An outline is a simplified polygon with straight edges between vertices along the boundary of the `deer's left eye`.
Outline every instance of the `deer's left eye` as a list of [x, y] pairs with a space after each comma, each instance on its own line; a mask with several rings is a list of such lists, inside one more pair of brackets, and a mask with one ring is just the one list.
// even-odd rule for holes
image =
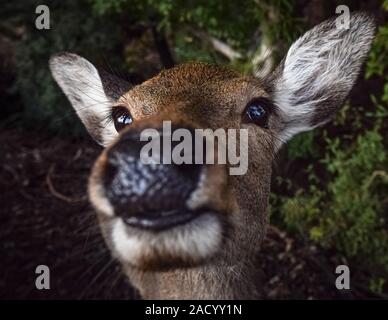
[[133, 121], [132, 117], [127, 108], [123, 107], [114, 107], [113, 111], [112, 112], [112, 116], [116, 130], [119, 132], [121, 130], [126, 126], [131, 124]]
[[268, 124], [268, 119], [270, 112], [271, 107], [271, 103], [268, 100], [264, 99], [257, 99], [248, 103], [243, 115], [243, 122], [248, 123], [253, 123], [261, 127], [267, 128]]

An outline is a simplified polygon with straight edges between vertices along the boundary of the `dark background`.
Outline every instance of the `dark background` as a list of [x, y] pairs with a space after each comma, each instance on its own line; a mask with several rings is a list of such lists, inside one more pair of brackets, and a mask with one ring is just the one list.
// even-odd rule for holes
[[[123, 299], [136, 297], [105, 247], [86, 197], [87, 177], [91, 166], [100, 149], [87, 135], [68, 102], [50, 76], [47, 63], [50, 55], [60, 51], [68, 51], [80, 54], [106, 70], [122, 76], [136, 84], [175, 64], [191, 60], [197, 60], [228, 65], [245, 73], [265, 73], [272, 69], [284, 55], [290, 44], [305, 31], [334, 14], [338, 4], [348, 5], [351, 10], [366, 10], [375, 15], [379, 26], [377, 37], [359, 80], [341, 111], [331, 123], [310, 133], [302, 134], [281, 150], [275, 164], [271, 200], [271, 227], [257, 264], [258, 278], [263, 289], [263, 298], [296, 298], [363, 299], [388, 297], [388, 138], [388, 53], [388, 1], [255, 0], [223, 1], [119, 0], [46, 1], [50, 11], [51, 30], [37, 30], [35, 26], [35, 8], [42, 2], [25, 0], [2, 3], [0, 12], [0, 299]], [[335, 267], [340, 264], [348, 265], [351, 271], [351, 290], [341, 292], [335, 288]], [[40, 264], [49, 265], [51, 272], [51, 289], [40, 291], [35, 288], [35, 267]], [[214, 44], [215, 39], [226, 45], [227, 51]]]

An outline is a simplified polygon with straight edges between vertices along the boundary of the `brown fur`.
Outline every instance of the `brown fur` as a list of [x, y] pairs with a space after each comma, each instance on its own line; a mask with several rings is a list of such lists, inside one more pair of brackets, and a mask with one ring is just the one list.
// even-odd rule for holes
[[[326, 21], [309, 31], [292, 45], [285, 59], [272, 74], [262, 79], [244, 76], [227, 68], [200, 63], [189, 63], [163, 71], [158, 75], [126, 92], [127, 85], [116, 81], [112, 84], [87, 61], [77, 55], [65, 53], [54, 56], [50, 61], [50, 66], [55, 78], [70, 100], [84, 124], [95, 139], [106, 148], [94, 165], [89, 184], [90, 198], [98, 214], [101, 228], [112, 254], [122, 263], [125, 272], [144, 298], [238, 299], [260, 297], [257, 289], [255, 256], [265, 235], [268, 222], [267, 209], [270, 189], [271, 167], [274, 155], [283, 142], [298, 133], [309, 130], [326, 122], [341, 105], [356, 79], [374, 37], [375, 25], [371, 17], [363, 13], [353, 13], [350, 17], [350, 30], [336, 29], [334, 18]], [[127, 131], [138, 131], [145, 128], [161, 128], [163, 120], [170, 120], [179, 127], [222, 129], [247, 129], [249, 137], [248, 172], [243, 175], [228, 175], [228, 165], [207, 165], [204, 181], [198, 187], [206, 201], [206, 206], [218, 213], [159, 233], [124, 226], [105, 197], [101, 182], [106, 166], [108, 152]], [[245, 109], [249, 102], [257, 98], [265, 98], [272, 101], [273, 105], [266, 128], [242, 121]], [[133, 117], [133, 123], [118, 134], [112, 123], [103, 122], [113, 106], [127, 107]], [[114, 241], [114, 228], [120, 232]], [[118, 238], [123, 245], [119, 253]], [[194, 237], [198, 234], [205, 238]]]
[[[235, 72], [225, 68], [199, 63], [183, 65], [164, 71], [159, 75], [134, 88], [118, 100], [117, 104], [128, 108], [134, 118], [134, 123], [127, 130], [136, 130], [152, 127], [159, 128], [163, 120], [172, 120], [172, 122], [197, 128], [248, 128], [250, 132], [250, 151], [254, 157], [250, 158], [248, 173], [243, 176], [228, 176], [225, 168], [219, 165], [209, 166], [209, 192], [212, 196], [208, 206], [225, 215], [224, 246], [215, 257], [202, 266], [195, 266], [190, 262], [174, 256], [167, 252], [163, 258], [155, 253], [145, 257], [142, 268], [134, 268], [124, 262], [124, 270], [134, 284], [138, 287], [145, 298], [211, 298], [224, 299], [258, 297], [252, 278], [256, 275], [248, 266], [253, 264], [257, 250], [264, 236], [268, 218], [266, 213], [272, 158], [274, 151], [272, 134], [252, 125], [241, 125], [241, 115], [247, 103], [256, 96], [267, 96], [257, 79], [244, 77]], [[103, 153], [97, 162], [92, 175], [103, 170], [105, 155], [116, 143], [112, 143]], [[101, 222], [103, 230], [109, 244], [109, 230], [104, 230], [104, 222]], [[171, 270], [171, 265], [180, 266], [178, 270]], [[170, 261], [166, 269], [161, 261]], [[276, 129], [276, 119], [272, 118], [271, 122]]]

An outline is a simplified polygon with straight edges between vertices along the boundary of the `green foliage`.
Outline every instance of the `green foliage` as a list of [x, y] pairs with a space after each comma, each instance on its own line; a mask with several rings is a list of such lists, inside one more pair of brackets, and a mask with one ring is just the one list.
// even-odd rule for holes
[[[273, 212], [277, 216], [275, 220], [295, 232], [323, 247], [334, 251], [350, 260], [362, 273], [366, 274], [365, 285], [375, 292], [386, 292], [386, 280], [388, 276], [388, 125], [388, 79], [387, 75], [388, 59], [388, 25], [380, 27], [368, 60], [365, 74], [367, 79], [378, 79], [382, 84], [382, 91], [377, 90], [371, 97], [371, 103], [367, 106], [353, 106], [348, 102], [337, 116], [333, 124], [324, 130], [316, 130], [314, 134], [309, 133], [300, 135], [290, 145], [288, 149], [290, 163], [305, 159], [314, 160], [304, 171], [303, 175], [307, 182], [305, 187], [300, 187], [297, 181], [289, 181], [291, 194], [277, 196]], [[336, 134], [341, 128], [346, 129], [341, 135]]]
[[288, 154], [290, 158], [294, 160], [299, 158], [306, 157], [312, 159], [316, 158], [319, 154], [317, 146], [315, 142], [316, 131], [310, 131], [301, 134], [295, 137], [290, 143], [288, 147]]
[[164, 28], [168, 31], [172, 30], [177, 31], [176, 27], [179, 26], [189, 25], [196, 26], [205, 30], [214, 36], [221, 38], [227, 37], [233, 45], [244, 47], [250, 36], [255, 30], [255, 16], [252, 8], [253, 0], [243, 0], [239, 2], [231, 0], [224, 1], [210, 0], [189, 1], [179, 0], [175, 1], [169, 0], [122, 0], [118, 1], [106, 0], [92, 0], [93, 6], [96, 13], [103, 15], [119, 13], [125, 13], [133, 17], [136, 16], [138, 20], [150, 23], [156, 21], [158, 24], [159, 28]]
[[370, 58], [367, 64], [366, 77], [369, 78], [373, 75], [377, 75], [388, 79], [387, 69], [388, 63], [388, 55], [387, 57], [388, 49], [388, 25], [379, 27], [375, 43], [370, 53]]
[[58, 132], [77, 133], [83, 130], [72, 110], [50, 75], [47, 62], [51, 54], [60, 51], [72, 51], [88, 57], [92, 61], [102, 62], [104, 56], [110, 65], [116, 65], [128, 71], [146, 76], [153, 74], [162, 65], [158, 64], [152, 67], [145, 66], [144, 57], [155, 55], [155, 46], [151, 36], [144, 36], [137, 43], [126, 37], [128, 29], [146, 29], [155, 25], [162, 34], [166, 35], [174, 56], [178, 63], [193, 60], [199, 60], [224, 64], [230, 62], [192, 30], [199, 30], [226, 43], [241, 53], [243, 58], [233, 64], [247, 73], [250, 69], [250, 57], [264, 36], [275, 43], [279, 38], [288, 40], [280, 42], [285, 45], [299, 33], [297, 20], [294, 16], [292, 1], [287, 0], [265, 1], [246, 0], [238, 1], [201, 0], [197, 1], [173, 0], [95, 0], [67, 1], [54, 0], [49, 3], [51, 30], [36, 30], [32, 14], [40, 2], [36, 0], [28, 0], [23, 3], [7, 3], [0, 12], [0, 31], [6, 34], [18, 28], [22, 30], [22, 40], [16, 42], [17, 79], [16, 86], [24, 106], [23, 118], [25, 124]]
[[[288, 0], [274, 0], [270, 1], [266, 0], [267, 1], [255, 1], [257, 8], [256, 10], [258, 18], [262, 23], [261, 27], [263, 36], [267, 38], [269, 43], [274, 49], [273, 56], [274, 54], [275, 61], [280, 61], [288, 48], [292, 43], [302, 32], [303, 20], [296, 14], [293, 2]], [[279, 44], [279, 39], [283, 40]]]
[[[192, 1], [178, 0], [174, 1], [170, 0], [122, 0], [118, 1], [106, 0], [91, 0], [94, 10], [98, 15], [105, 16], [123, 14], [133, 17], [146, 24], [157, 23], [159, 29], [163, 30], [169, 34], [178, 62], [182, 62], [193, 59], [209, 61], [226, 62], [219, 59], [209, 46], [204, 48], [203, 43], [196, 41], [193, 37], [192, 28], [206, 31], [210, 35], [225, 42], [240, 52], [244, 58], [243, 63], [248, 63], [251, 53], [257, 49], [258, 43], [265, 37], [275, 48], [274, 53], [278, 58], [283, 54], [286, 48], [301, 30], [301, 20], [296, 17], [292, 1], [288, 0], [263, 1], [247, 0], [236, 1], [232, 0], [221, 1], [217, 0], [204, 0]], [[283, 39], [280, 46], [277, 39]]]
[[330, 147], [323, 162], [326, 166], [327, 171], [332, 174], [332, 179], [324, 190], [320, 190], [315, 184], [311, 184], [308, 191], [300, 191], [292, 198], [286, 199], [283, 206], [283, 213], [286, 224], [293, 228], [308, 233], [310, 238], [325, 247], [330, 248], [334, 247], [348, 257], [361, 256], [369, 256], [369, 261], [388, 267], [388, 235], [386, 215], [388, 208], [388, 152], [383, 143], [383, 137], [376, 129], [359, 136], [352, 148], [343, 149], [338, 140], [334, 141], [329, 139], [327, 142]]
[[373, 277], [369, 282], [369, 287], [373, 292], [382, 293], [384, 289], [384, 285], [385, 285], [387, 281], [386, 278], [380, 277]]
[[[70, 51], [82, 54], [92, 59], [101, 58], [104, 54], [108, 55], [109, 51], [118, 40], [114, 35], [119, 35], [118, 28], [112, 23], [90, 16], [90, 9], [86, 1], [65, 2], [57, 0], [50, 3], [51, 15], [50, 13], [51, 30], [37, 30], [33, 22], [25, 26], [23, 37], [16, 45], [17, 77], [16, 85], [24, 104], [23, 118], [27, 126], [39, 127], [56, 132], [61, 132], [69, 134], [77, 134], [83, 131], [82, 125], [75, 115], [73, 110], [53, 80], [48, 67], [48, 61], [51, 54], [63, 51]], [[30, 1], [25, 3], [21, 13], [30, 16], [39, 1]]]
[[[249, 72], [252, 66], [250, 61], [263, 42], [274, 48], [274, 60], [280, 60], [288, 47], [302, 32], [302, 22], [292, 0], [224, 0], [201, 0], [195, 1], [175, 0], [97, 0], [65, 1], [55, 0], [50, 2], [52, 30], [36, 30], [31, 15], [39, 1], [29, 0], [22, 4], [10, 2], [4, 5], [0, 17], [0, 31], [7, 36], [22, 25], [23, 37], [16, 45], [17, 77], [16, 86], [23, 100], [24, 110], [23, 117], [26, 123], [56, 132], [77, 133], [83, 129], [69, 104], [52, 79], [48, 69], [48, 59], [51, 54], [60, 51], [73, 51], [100, 63], [104, 55], [109, 64], [122, 66], [125, 70], [149, 75], [156, 71], [147, 65], [145, 55], [155, 57], [155, 49], [151, 34], [143, 31], [156, 26], [158, 31], [166, 37], [178, 63], [193, 60], [230, 64], [244, 72]], [[366, 65], [366, 81], [376, 81], [383, 84], [372, 94], [370, 103], [360, 106], [348, 101], [331, 124], [322, 129], [299, 135], [288, 144], [288, 167], [293, 167], [297, 173], [293, 178], [276, 177], [274, 187], [281, 190], [271, 195], [272, 221], [333, 252], [354, 262], [366, 275], [366, 285], [376, 292], [386, 292], [388, 269], [388, 197], [388, 147], [388, 25], [379, 26], [377, 37]], [[242, 55], [241, 59], [229, 61], [199, 36], [196, 30], [203, 31], [231, 46]], [[126, 38], [128, 29], [142, 32], [138, 41]], [[383, 7], [388, 11], [388, 0], [384, 0]]]
[[209, 47], [198, 42], [198, 40], [194, 37], [189, 35], [185, 32], [178, 32], [174, 34], [174, 51], [176, 59], [183, 62], [188, 61], [198, 61], [207, 62], [211, 63], [215, 61], [219, 61], [220, 59]]

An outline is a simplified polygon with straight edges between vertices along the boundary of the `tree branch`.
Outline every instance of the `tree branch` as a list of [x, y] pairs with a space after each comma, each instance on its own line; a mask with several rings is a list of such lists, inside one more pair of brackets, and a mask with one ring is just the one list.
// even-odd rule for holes
[[160, 59], [162, 63], [165, 68], [170, 68], [174, 66], [175, 62], [173, 57], [167, 40], [164, 34], [160, 32], [157, 30], [157, 26], [153, 25], [151, 28], [155, 44], [159, 54]]
[[230, 46], [224, 42], [212, 36], [201, 30], [195, 29], [191, 27], [190, 26], [190, 31], [197, 37], [203, 41], [209, 43], [213, 48], [215, 50], [223, 55], [230, 60], [233, 60], [241, 58], [242, 56], [239, 52], [235, 50]]

